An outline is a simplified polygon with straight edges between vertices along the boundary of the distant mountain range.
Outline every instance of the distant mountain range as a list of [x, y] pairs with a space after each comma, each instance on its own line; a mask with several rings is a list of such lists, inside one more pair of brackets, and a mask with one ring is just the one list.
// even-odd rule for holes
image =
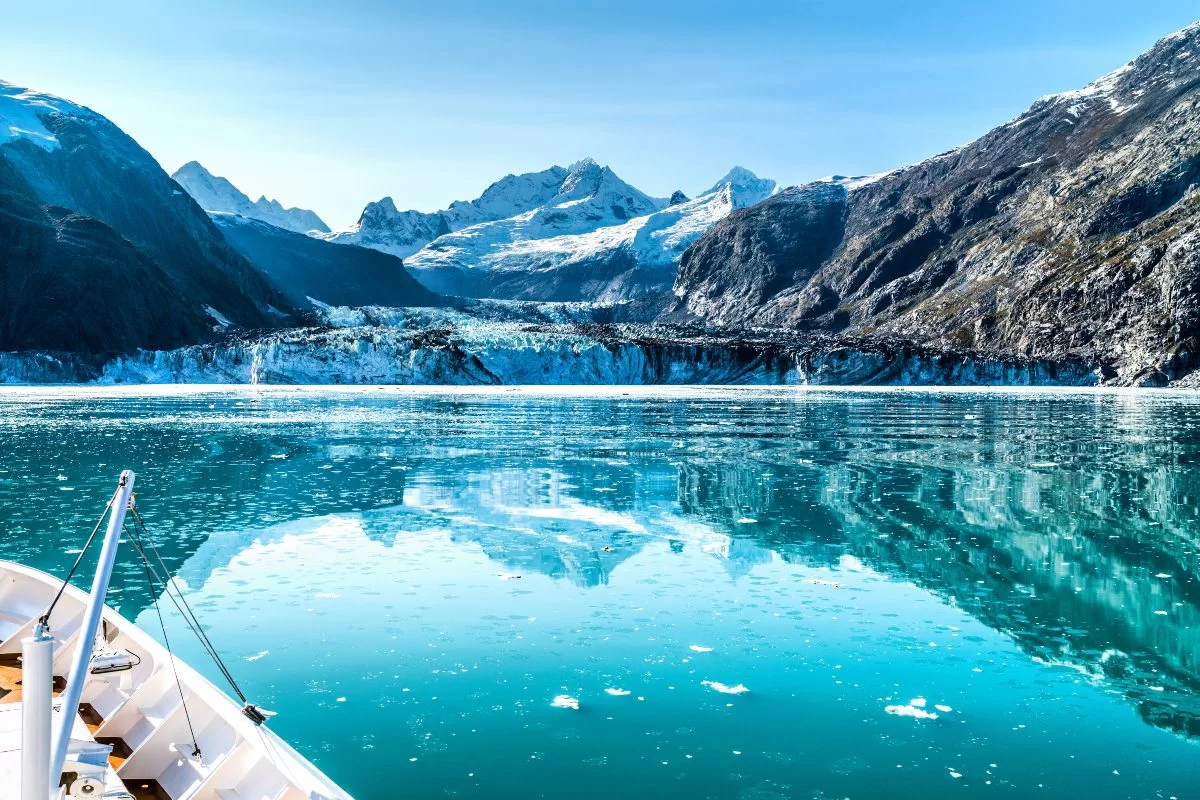
[[253, 202], [224, 177], [214, 176], [196, 161], [190, 161], [170, 176], [187, 191], [205, 211], [234, 214], [268, 223], [277, 227], [300, 233], [326, 233], [330, 230], [314, 211], [296, 208], [285, 208], [276, 200], [269, 200], [264, 196]]
[[736, 168], [693, 201], [678, 192], [670, 199], [653, 199], [621, 180], [611, 169], [588, 159], [571, 166], [554, 196], [511, 217], [481, 223], [440, 235], [405, 261], [415, 276], [432, 289], [470, 296], [548, 301], [619, 301], [657, 294], [667, 297], [675, 278], [675, 269], [685, 249], [709, 227], [735, 209], [757, 203], [776, 191], [776, 182], [760, 179], [747, 170]]
[[[1099, 381], [1158, 386], [1200, 373], [1200, 28], [1200, 23], [1165, 38], [1132, 63], [1077, 91], [1041, 98], [1022, 115], [963, 147], [885, 175], [831, 178], [780, 191], [774, 182], [737, 167], [697, 197], [652, 198], [591, 159], [500, 179], [474, 199], [435, 212], [399, 211], [390, 197], [368, 204], [354, 227], [331, 233], [315, 213], [247, 195], [193, 161], [169, 177], [141, 147], [100, 114], [69, 102], [0, 82], [0, 351], [54, 351], [105, 355], [171, 348], [310, 323], [330, 306], [460, 305], [460, 298], [573, 302], [628, 310], [595, 315], [577, 309], [561, 316], [688, 326], [732, 341], [743, 335], [787, 338], [789, 352], [808, 352], [795, 336], [821, 337], [822, 358], [834, 358], [831, 342], [844, 341], [866, 360], [841, 374], [889, 376], [925, 373], [890, 363], [919, 351], [922, 365], [978, 359], [1033, 365], [1020, 374], [1051, 374], [1059, 363], [1076, 383], [1085, 364]], [[528, 306], [486, 312], [514, 323]], [[388, 319], [374, 313], [327, 315], [322, 319]]]

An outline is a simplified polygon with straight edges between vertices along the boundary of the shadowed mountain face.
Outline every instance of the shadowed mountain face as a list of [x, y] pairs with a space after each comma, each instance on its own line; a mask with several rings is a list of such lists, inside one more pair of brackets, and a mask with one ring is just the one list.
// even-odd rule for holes
[[89, 110], [55, 98], [0, 84], [0, 217], [0, 241], [4, 246], [0, 269], [0, 350], [55, 349], [104, 355], [142, 348], [174, 347], [211, 337], [214, 326], [274, 327], [286, 318], [287, 303], [266, 278], [230, 248], [204, 212], [165, 174], [151, 156], [109, 121]]
[[1195, 370], [1200, 347], [1200, 242], [1195, 231], [1200, 209], [1194, 189], [1200, 179], [1200, 24], [1166, 38], [1134, 62], [1083, 89], [1040, 99], [1023, 115], [966, 146], [905, 169], [867, 179], [838, 179], [792, 189], [719, 222], [684, 255], [668, 317], [697, 319], [721, 326], [776, 325], [797, 329], [896, 337], [920, 343], [1053, 358], [1080, 356], [1099, 359], [1124, 382], [1160, 383]]
[[212, 218], [233, 248], [273, 281], [296, 307], [309, 307], [315, 303], [336, 306], [427, 306], [442, 305], [444, 301], [418, 283], [406, 270], [400, 259], [386, 253], [352, 245], [340, 245], [286, 230], [267, 223], [231, 214], [214, 214]]

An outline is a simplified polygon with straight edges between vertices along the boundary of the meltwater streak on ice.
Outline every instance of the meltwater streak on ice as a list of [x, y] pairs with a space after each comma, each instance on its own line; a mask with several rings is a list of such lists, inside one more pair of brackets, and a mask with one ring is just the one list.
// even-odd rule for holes
[[[280, 714], [272, 725], [361, 800], [389, 796], [371, 776], [384, 775], [414, 796], [602, 798], [623, 790], [677, 797], [1006, 796], [1185, 797], [1200, 777], [1195, 739], [1200, 733], [1200, 598], [1195, 577], [1200, 400], [1187, 394], [745, 390], [509, 392], [319, 391], [93, 393], [0, 392], [0, 546], [5, 556], [61, 571], [115, 463], [139, 463], [140, 506], [152, 526], [171, 533], [164, 550], [247, 689]], [[144, 578], [129, 561], [120, 565], [110, 600], [132, 617], [146, 608]], [[578, 701], [579, 711], [552, 707], [559, 695]]]

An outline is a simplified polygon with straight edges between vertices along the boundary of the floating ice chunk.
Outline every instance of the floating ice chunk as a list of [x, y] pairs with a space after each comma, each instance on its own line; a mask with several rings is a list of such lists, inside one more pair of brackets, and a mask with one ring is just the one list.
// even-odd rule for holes
[[247, 657], [246, 657], [245, 661], [252, 662], [260, 660], [269, 654], [269, 650], [262, 650], [257, 653]]
[[343, 696], [336, 699], [336, 702], [341, 703], [345, 703], [347, 699], [347, 698]]
[[520, 574], [501, 572], [496, 574], [500, 579], [505, 580], [519, 579], [522, 577]]
[[950, 777], [957, 779], [962, 777], [962, 774], [958, 772], [951, 770], [949, 773]]
[[718, 692], [726, 694], [741, 695], [749, 692], [749, 689], [740, 683], [733, 686], [727, 685], [721, 682], [704, 680], [701, 684], [709, 687]]
[[336, 593], [332, 592], [320, 592], [315, 595], [316, 598], [323, 599], [336, 599], [340, 597], [340, 595]]
[[758, 520], [753, 518], [746, 517], [742, 517], [737, 520], [737, 524], [753, 524], [758, 522]]
[[554, 697], [551, 703], [552, 707], [575, 710], [579, 710], [580, 707], [578, 699], [565, 694], [561, 694]]
[[696, 645], [690, 645], [689, 648], [691, 650], [698, 653], [705, 653], [712, 652], [713, 648], [704, 646]]
[[941, 704], [935, 704], [934, 708], [938, 711], [944, 713], [948, 713], [952, 711], [952, 707], [947, 705]]
[[1165, 616], [1169, 613], [1168, 612], [1164, 610], [1158, 610], [1154, 611], [1155, 616], [1156, 615], [1161, 615]]
[[1171, 574], [1165, 573], [1160, 572], [1155, 575], [1156, 578], [1163, 579], [1169, 579], [1173, 576]]
[[627, 696], [631, 694], [631, 691], [613, 687], [605, 688], [606, 693], [612, 696]]
[[911, 704], [905, 705], [889, 705], [884, 708], [886, 713], [893, 715], [918, 719], [938, 719], [937, 713], [926, 711], [924, 708]]
[[918, 697], [911, 700], [910, 701], [909, 705], [919, 708], [924, 708], [928, 702], [922, 697]]

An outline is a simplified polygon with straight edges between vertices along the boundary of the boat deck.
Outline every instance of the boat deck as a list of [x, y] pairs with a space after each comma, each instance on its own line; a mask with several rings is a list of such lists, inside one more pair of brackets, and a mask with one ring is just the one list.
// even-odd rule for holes
[[[0, 703], [11, 703], [20, 702], [22, 698], [21, 656], [17, 654], [2, 654], [0, 658]], [[66, 679], [62, 676], [54, 676], [53, 689], [55, 696], [59, 695], [65, 689]]]

